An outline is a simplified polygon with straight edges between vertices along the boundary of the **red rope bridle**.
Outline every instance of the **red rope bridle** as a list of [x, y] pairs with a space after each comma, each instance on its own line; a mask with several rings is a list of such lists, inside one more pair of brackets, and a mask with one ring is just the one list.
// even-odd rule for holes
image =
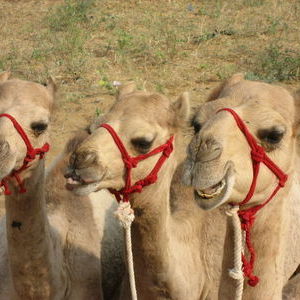
[[250, 255], [250, 259], [249, 261], [243, 253], [242, 257], [244, 276], [249, 277], [248, 284], [251, 286], [255, 286], [259, 282], [259, 278], [253, 274], [254, 265], [256, 256], [255, 250], [252, 244], [250, 232], [255, 220], [255, 214], [262, 208], [269, 203], [279, 190], [280, 188], [284, 187], [288, 177], [266, 154], [264, 148], [258, 145], [255, 139], [237, 113], [233, 110], [229, 108], [224, 108], [218, 111], [226, 111], [230, 112], [236, 121], [237, 125], [244, 135], [251, 149], [251, 155], [253, 170], [253, 179], [248, 193], [244, 200], [237, 205], [241, 206], [250, 201], [254, 194], [260, 167], [260, 163], [265, 164], [275, 175], [278, 179], [278, 184], [270, 196], [263, 203], [247, 209], [240, 209], [238, 213], [241, 223], [242, 230], [245, 231], [245, 241]]
[[25, 193], [26, 191], [23, 180], [20, 177], [20, 173], [29, 167], [29, 163], [35, 159], [36, 155], [39, 155], [41, 160], [43, 158], [45, 153], [48, 152], [50, 147], [48, 143], [45, 143], [43, 147], [39, 148], [34, 148], [30, 142], [30, 140], [21, 126], [15, 119], [15, 118], [8, 114], [0, 114], [0, 118], [5, 117], [9, 119], [23, 140], [26, 145], [27, 149], [27, 152], [23, 162], [23, 164], [19, 169], [15, 170], [14, 170], [7, 176], [2, 179], [0, 183], [0, 188], [4, 186], [4, 194], [6, 195], [10, 195], [11, 191], [9, 190], [8, 181], [14, 178], [17, 182], [19, 186], [19, 192], [21, 193]]
[[[125, 177], [125, 187], [119, 190], [109, 189], [110, 192], [115, 195], [118, 202], [122, 201], [128, 203], [130, 194], [142, 191], [143, 187], [150, 185], [156, 182], [158, 178], [158, 173], [165, 161], [170, 155], [173, 150], [173, 142], [174, 138], [172, 135], [169, 139], [165, 144], [161, 145], [149, 152], [135, 157], [130, 156], [121, 140], [117, 134], [111, 126], [107, 124], [102, 124], [98, 127], [103, 127], [109, 132], [117, 146], [121, 154], [124, 165], [126, 170]], [[131, 184], [131, 172], [133, 168], [137, 167], [137, 164], [141, 161], [160, 152], [163, 152], [152, 170], [144, 179], [140, 180], [133, 184]]]

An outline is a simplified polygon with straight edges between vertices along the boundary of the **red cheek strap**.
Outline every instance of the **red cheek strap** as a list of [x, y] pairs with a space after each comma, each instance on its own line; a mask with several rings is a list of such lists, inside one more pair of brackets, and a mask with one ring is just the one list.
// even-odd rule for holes
[[[110, 125], [106, 124], [102, 124], [98, 127], [103, 127], [109, 132], [118, 148], [121, 154], [124, 165], [126, 170], [125, 177], [125, 187], [118, 191], [114, 189], [109, 189], [110, 192], [115, 195], [118, 202], [122, 201], [127, 203], [129, 200], [130, 194], [138, 192], [142, 192], [143, 187], [150, 185], [156, 182], [158, 178], [159, 171], [166, 160], [171, 154], [173, 150], [173, 144], [174, 138], [172, 135], [169, 139], [165, 144], [161, 145], [149, 152], [135, 157], [131, 157], [127, 151], [123, 143], [115, 131]], [[138, 163], [143, 160], [158, 153], [162, 153], [160, 157], [152, 170], [144, 179], [140, 180], [133, 184], [131, 184], [131, 173], [133, 168], [137, 167]]]
[[5, 195], [10, 195], [11, 191], [9, 190], [8, 181], [14, 179], [16, 180], [19, 186], [19, 193], [25, 193], [26, 189], [24, 183], [20, 177], [20, 173], [29, 167], [29, 163], [34, 160], [37, 154], [41, 160], [44, 157], [45, 153], [49, 151], [50, 147], [49, 143], [45, 143], [43, 147], [39, 148], [34, 148], [31, 143], [27, 135], [21, 126], [14, 117], [9, 114], [0, 114], [0, 118], [5, 117], [9, 119], [23, 140], [27, 148], [27, 152], [25, 157], [23, 161], [23, 165], [18, 169], [13, 171], [7, 176], [1, 180], [0, 184], [0, 188], [3, 187]]

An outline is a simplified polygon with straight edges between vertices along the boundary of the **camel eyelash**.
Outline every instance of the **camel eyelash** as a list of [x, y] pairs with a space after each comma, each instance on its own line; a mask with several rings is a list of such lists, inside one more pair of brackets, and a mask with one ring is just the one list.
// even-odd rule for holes
[[32, 125], [30, 126], [33, 131], [38, 134], [40, 134], [47, 129], [48, 125], [48, 124], [40, 122], [35, 122], [30, 124]]
[[265, 142], [274, 145], [278, 144], [282, 139], [286, 131], [275, 127], [274, 128], [266, 129], [260, 129], [258, 132], [258, 137]]
[[140, 138], [135, 138], [131, 140], [132, 145], [137, 148], [143, 150], [148, 150], [151, 146], [153, 142], [153, 141], [154, 140], [150, 141], [142, 137]]

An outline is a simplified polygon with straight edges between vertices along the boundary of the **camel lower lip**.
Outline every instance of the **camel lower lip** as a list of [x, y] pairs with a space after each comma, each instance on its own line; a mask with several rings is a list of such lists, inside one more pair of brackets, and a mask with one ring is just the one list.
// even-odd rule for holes
[[197, 189], [196, 191], [199, 196], [204, 199], [206, 199], [208, 200], [217, 196], [222, 192], [225, 187], [226, 183], [225, 178], [218, 183], [211, 187], [203, 190]]
[[235, 180], [234, 169], [231, 163], [228, 167], [223, 179], [216, 184], [208, 188], [202, 189], [195, 189], [194, 193], [195, 195], [195, 199], [197, 203], [201, 208], [206, 210], [210, 210], [217, 207], [226, 202], [229, 198], [232, 192]]

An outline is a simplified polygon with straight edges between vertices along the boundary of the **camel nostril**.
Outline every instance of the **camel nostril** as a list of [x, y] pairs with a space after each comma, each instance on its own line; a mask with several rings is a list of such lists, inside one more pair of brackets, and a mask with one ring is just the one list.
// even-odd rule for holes
[[208, 138], [206, 139], [202, 139], [200, 142], [197, 154], [197, 161], [204, 162], [212, 161], [213, 160], [219, 158], [222, 152], [222, 146], [219, 142], [212, 138]]
[[71, 181], [78, 182], [82, 182], [82, 180], [80, 176], [76, 174], [76, 170], [68, 169], [65, 172], [64, 176], [66, 179], [70, 179]]
[[74, 168], [75, 169], [79, 169], [86, 168], [96, 163], [97, 161], [97, 155], [95, 152], [87, 151], [82, 151], [74, 154], [71, 158], [70, 163]]

